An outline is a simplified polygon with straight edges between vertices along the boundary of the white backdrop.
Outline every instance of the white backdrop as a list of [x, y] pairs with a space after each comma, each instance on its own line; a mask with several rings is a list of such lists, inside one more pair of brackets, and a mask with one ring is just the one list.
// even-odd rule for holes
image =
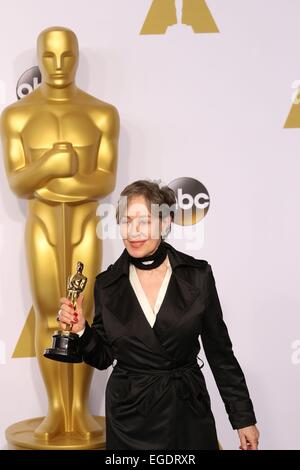
[[[260, 447], [264, 449], [299, 449], [299, 393], [300, 353], [296, 348], [300, 349], [299, 294], [300, 266], [299, 235], [300, 168], [299, 129], [283, 129], [284, 124], [292, 104], [292, 82], [300, 78], [299, 29], [300, 0], [206, 0], [220, 31], [220, 34], [194, 34], [190, 28], [171, 27], [165, 35], [138, 35], [152, 0], [51, 0], [46, 7], [36, 0], [4, 0], [1, 5], [0, 25], [1, 75], [1, 109], [16, 100], [15, 87], [17, 80], [24, 71], [37, 63], [35, 53], [37, 34], [46, 27], [58, 25], [72, 28], [78, 36], [81, 53], [77, 84], [84, 90], [117, 106], [121, 119], [120, 147], [117, 186], [113, 194], [103, 201], [115, 203], [122, 188], [130, 182], [144, 177], [161, 178], [165, 183], [180, 176], [191, 176], [202, 182], [210, 192], [211, 202], [208, 214], [200, 224], [204, 232], [204, 244], [196, 250], [190, 250], [185, 239], [168, 241], [179, 249], [206, 260], [212, 265], [223, 310], [237, 357], [245, 373], [261, 432]], [[27, 201], [19, 199], [10, 191], [2, 164], [1, 168], [0, 241], [1, 253], [0, 342], [0, 447], [5, 448], [5, 428], [19, 420], [46, 415], [46, 396], [36, 358], [11, 359], [11, 357], [31, 305], [31, 301], [25, 256], [24, 231]], [[220, 441], [225, 449], [238, 449], [237, 432], [232, 430], [206, 361], [204, 371], [207, 378]], [[104, 415], [104, 389], [111, 370], [95, 372], [90, 395], [91, 410]], [[120, 255], [123, 247], [122, 241], [105, 240], [103, 270]]]

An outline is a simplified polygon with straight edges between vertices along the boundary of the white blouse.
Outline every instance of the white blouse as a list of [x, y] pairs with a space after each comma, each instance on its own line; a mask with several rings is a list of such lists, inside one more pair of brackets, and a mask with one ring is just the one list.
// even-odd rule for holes
[[[149, 323], [152, 328], [156, 320], [156, 316], [159, 310], [165, 296], [172, 272], [172, 268], [170, 264], [168, 256], [167, 257], [167, 270], [160, 288], [155, 304], [153, 311], [139, 279], [135, 267], [131, 262], [129, 265], [129, 279], [137, 297], [141, 307]], [[80, 337], [84, 333], [85, 327], [77, 333]]]
[[168, 256], [167, 257], [167, 270], [162, 283], [155, 303], [154, 310], [152, 308], [145, 293], [138, 276], [134, 265], [130, 262], [129, 271], [129, 279], [144, 313], [146, 318], [151, 326], [152, 328], [155, 322], [156, 317], [164, 298], [170, 279], [172, 271]]

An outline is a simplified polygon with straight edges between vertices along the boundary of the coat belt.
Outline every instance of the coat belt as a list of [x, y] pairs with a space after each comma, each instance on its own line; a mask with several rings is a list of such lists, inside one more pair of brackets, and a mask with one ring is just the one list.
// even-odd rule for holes
[[[127, 375], [128, 379], [132, 375], [140, 374], [154, 376], [161, 376], [165, 378], [164, 383], [164, 387], [150, 387], [143, 397], [135, 407], [142, 415], [147, 416], [152, 409], [154, 405], [168, 389], [171, 381], [175, 380], [177, 386], [178, 396], [181, 400], [185, 400], [194, 412], [198, 414], [202, 412], [203, 414], [203, 408], [202, 401], [203, 395], [207, 395], [206, 386], [204, 391], [199, 385], [200, 381], [200, 367], [196, 360], [178, 367], [167, 369], [145, 369], [135, 368], [122, 364], [118, 361], [115, 367], [115, 369], [122, 372]], [[129, 397], [124, 394], [125, 400]]]

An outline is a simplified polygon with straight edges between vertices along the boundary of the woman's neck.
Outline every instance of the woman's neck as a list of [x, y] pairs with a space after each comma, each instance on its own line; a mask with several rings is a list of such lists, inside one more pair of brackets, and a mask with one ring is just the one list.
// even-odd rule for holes
[[166, 256], [166, 258], [162, 264], [155, 268], [147, 270], [141, 269], [139, 269], [136, 265], [135, 268], [136, 270], [139, 274], [140, 275], [147, 277], [152, 277], [158, 275], [164, 274], [167, 272], [168, 266], [168, 260]]
[[144, 270], [151, 270], [155, 269], [161, 265], [162, 265], [165, 260], [167, 256], [167, 249], [162, 239], [161, 238], [160, 242], [152, 254], [148, 254], [144, 256], [139, 257], [135, 257], [129, 254], [129, 259], [132, 264], [137, 268]]

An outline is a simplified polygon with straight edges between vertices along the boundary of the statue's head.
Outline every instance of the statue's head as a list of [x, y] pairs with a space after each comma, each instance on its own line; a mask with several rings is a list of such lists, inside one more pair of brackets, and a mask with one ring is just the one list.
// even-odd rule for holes
[[82, 273], [83, 267], [83, 263], [81, 262], [77, 262], [77, 272], [78, 272]]
[[39, 35], [37, 41], [37, 48], [39, 67], [41, 71], [43, 81], [56, 88], [62, 88], [74, 82], [78, 64], [79, 52], [77, 37], [73, 31], [67, 28], [61, 27], [51, 27], [42, 31]]

